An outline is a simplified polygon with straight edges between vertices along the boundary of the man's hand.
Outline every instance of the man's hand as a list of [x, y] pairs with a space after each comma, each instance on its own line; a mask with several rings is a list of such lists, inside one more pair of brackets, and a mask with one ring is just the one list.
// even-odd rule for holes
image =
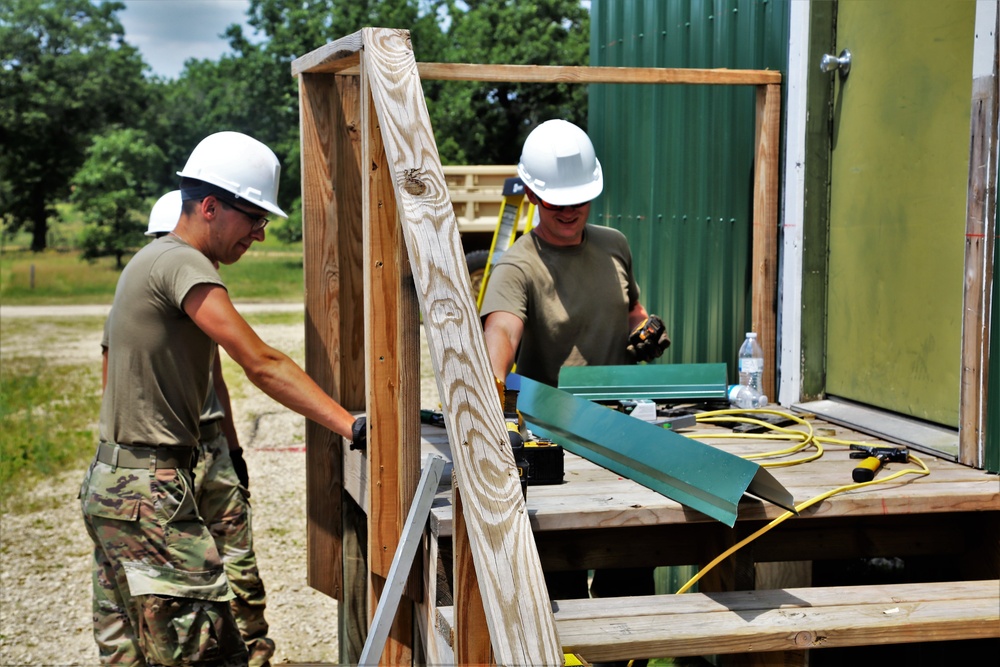
[[661, 356], [664, 350], [668, 348], [671, 342], [662, 319], [656, 315], [651, 315], [632, 331], [629, 337], [627, 350], [636, 362], [645, 362]]
[[249, 476], [247, 466], [243, 457], [243, 452], [242, 448], [238, 448], [229, 450], [230, 457], [235, 471], [241, 485], [245, 488], [249, 489]]
[[362, 451], [366, 451], [367, 439], [367, 431], [366, 416], [362, 415], [355, 420], [352, 426], [352, 441], [348, 449], [354, 450], [357, 449]]

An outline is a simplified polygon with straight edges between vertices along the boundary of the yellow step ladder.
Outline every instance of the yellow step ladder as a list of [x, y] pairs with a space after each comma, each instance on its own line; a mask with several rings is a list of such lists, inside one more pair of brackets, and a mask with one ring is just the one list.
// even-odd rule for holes
[[525, 235], [532, 227], [536, 208], [527, 199], [523, 182], [518, 176], [505, 179], [502, 195], [502, 199], [496, 227], [491, 245], [477, 299], [477, 308], [481, 308], [491, 269], [507, 249], [511, 247], [520, 233]]

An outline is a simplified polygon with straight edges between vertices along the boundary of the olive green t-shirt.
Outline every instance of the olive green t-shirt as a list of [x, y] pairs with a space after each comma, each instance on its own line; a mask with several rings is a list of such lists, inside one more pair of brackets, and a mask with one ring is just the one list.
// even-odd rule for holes
[[[209, 380], [212, 384], [209, 391], [209, 395], [202, 410], [201, 419], [202, 424], [216, 421], [225, 417], [225, 412], [217, 393], [214, 389], [214, 371]], [[110, 316], [105, 322], [101, 346], [104, 351], [108, 350], [110, 343], [109, 330]]]
[[628, 312], [639, 301], [639, 289], [634, 278], [630, 248], [624, 235], [612, 228], [586, 225], [582, 244], [574, 246], [553, 246], [532, 233], [523, 236], [503, 255], [492, 270], [480, 313], [483, 318], [495, 311], [511, 312], [524, 322], [524, 331], [516, 359], [516, 370], [519, 374], [556, 387], [560, 368], [565, 365], [621, 365], [634, 363], [625, 352], [629, 333]]
[[197, 446], [199, 438], [199, 424], [211, 387], [211, 371], [217, 346], [184, 312], [182, 304], [189, 291], [199, 284], [224, 285], [217, 271], [206, 256], [176, 237], [167, 235], [147, 245], [134, 256], [120, 275], [108, 323], [108, 377], [101, 408], [100, 436], [103, 441], [129, 445], [170, 446]]

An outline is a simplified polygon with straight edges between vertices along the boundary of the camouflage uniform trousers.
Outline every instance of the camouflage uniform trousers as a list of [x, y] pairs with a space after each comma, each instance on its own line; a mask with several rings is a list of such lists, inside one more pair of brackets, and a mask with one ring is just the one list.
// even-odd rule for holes
[[268, 625], [264, 617], [266, 598], [264, 586], [259, 573], [252, 540], [250, 491], [240, 485], [229, 454], [228, 442], [223, 434], [202, 441], [199, 460], [195, 470], [195, 498], [199, 512], [215, 542], [221, 557], [229, 583], [235, 595], [230, 603], [234, 617], [248, 649], [251, 667], [267, 667], [275, 649], [274, 642], [267, 637]]
[[93, 594], [94, 632], [102, 664], [115, 665], [182, 667], [192, 666], [234, 667], [248, 664], [247, 650], [231, 612], [229, 600], [234, 599], [214, 540], [197, 512], [190, 470], [167, 468], [156, 469], [154, 457], [148, 468], [126, 468], [95, 460], [88, 469], [79, 495], [85, 524], [94, 543]]

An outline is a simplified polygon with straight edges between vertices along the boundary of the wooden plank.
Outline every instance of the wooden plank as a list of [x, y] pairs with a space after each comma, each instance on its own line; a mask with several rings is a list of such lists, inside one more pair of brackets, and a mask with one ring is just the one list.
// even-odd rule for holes
[[[559, 601], [553, 605], [564, 650], [580, 654], [589, 661], [779, 651], [1000, 637], [1000, 580], [789, 589]], [[444, 607], [439, 609], [443, 634], [453, 624], [454, 608]]]
[[488, 626], [479, 585], [475, 570], [461, 503], [461, 493], [457, 484], [453, 483], [452, 492], [455, 521], [455, 529], [453, 539], [454, 604], [462, 621], [454, 630], [454, 651], [457, 664], [464, 665], [489, 665], [493, 663]]
[[291, 66], [291, 72], [294, 77], [304, 73], [333, 73], [358, 64], [359, 60], [359, 52], [363, 45], [360, 30], [350, 35], [341, 38], [325, 45], [292, 61]]
[[399, 547], [393, 557], [386, 586], [377, 607], [369, 634], [358, 664], [367, 665], [385, 664], [374, 660], [377, 656], [381, 657], [403, 593], [408, 574], [412, 567], [423, 529], [427, 522], [434, 493], [439, 483], [444, 465], [444, 459], [428, 455], [418, 484], [414, 500], [410, 507], [399, 543]]
[[[417, 63], [418, 72], [423, 80], [451, 80], [497, 82], [545, 83], [589, 84], [598, 83], [729, 85], [752, 85], [781, 84], [781, 73], [777, 71], [681, 68], [653, 68], [492, 64], [446, 63]], [[345, 75], [354, 71], [350, 69], [344, 69]]]
[[452, 447], [455, 468], [466, 506], [468, 531], [497, 662], [503, 664], [562, 665], [562, 659], [542, 575], [522, 499], [474, 302], [458, 233], [407, 31], [367, 28], [362, 31], [365, 46], [362, 59], [368, 75], [396, 191], [396, 195], [424, 317], [424, 324]]
[[356, 502], [345, 493], [342, 500], [344, 566], [342, 596], [338, 600], [338, 645], [339, 663], [344, 664], [357, 664], [367, 636], [368, 622], [368, 586], [369, 576], [367, 564], [367, 553], [368, 541], [366, 516]]
[[[969, 179], [965, 243], [965, 270], [962, 336], [962, 362], [959, 417], [959, 461], [983, 469], [986, 461], [986, 430], [989, 400], [988, 396], [992, 290], [995, 268], [993, 264], [996, 240], [997, 183], [1000, 104], [1000, 78], [997, 61], [1000, 56], [1000, 11], [995, 2], [977, 4], [975, 50], [972, 95]], [[992, 308], [999, 308], [1000, 304], [992, 304]]]
[[[341, 351], [350, 351], [350, 341], [357, 340], [360, 348], [360, 327], [349, 318], [341, 318], [342, 306], [350, 313], [353, 305], [360, 303], [360, 282], [351, 277], [360, 266], [360, 226], [354, 213], [360, 198], [359, 165], [347, 132], [357, 105], [349, 80], [341, 82], [327, 76], [305, 76], [300, 79], [300, 102], [303, 129], [301, 133], [303, 245], [305, 320], [305, 369], [321, 388], [349, 409], [363, 408], [363, 396], [355, 387], [363, 385], [350, 362], [342, 363]], [[341, 598], [342, 548], [341, 538], [342, 438], [308, 420], [306, 424], [307, 462], [306, 468], [308, 585], [332, 597]]]
[[776, 399], [776, 361], [778, 350], [776, 342], [777, 333], [776, 318], [777, 281], [778, 270], [777, 253], [780, 158], [780, 111], [781, 99], [780, 84], [770, 84], [757, 87], [756, 130], [756, 143], [754, 175], [752, 259], [752, 326], [764, 351], [765, 365], [763, 380], [763, 393], [772, 399]]
[[[373, 105], [367, 68], [362, 68], [361, 97], [363, 146], [362, 161], [366, 168], [363, 180], [365, 273], [365, 315], [366, 385], [368, 389], [368, 477], [372, 483], [369, 489], [369, 566], [372, 576], [371, 603], [379, 599], [396, 553], [419, 476], [420, 444], [419, 399], [419, 317], [415, 292], [397, 216], [391, 169], [386, 160], [382, 137]], [[380, 659], [380, 664], [410, 664], [413, 658], [412, 605], [401, 607]], [[417, 581], [412, 578], [410, 591]]]

